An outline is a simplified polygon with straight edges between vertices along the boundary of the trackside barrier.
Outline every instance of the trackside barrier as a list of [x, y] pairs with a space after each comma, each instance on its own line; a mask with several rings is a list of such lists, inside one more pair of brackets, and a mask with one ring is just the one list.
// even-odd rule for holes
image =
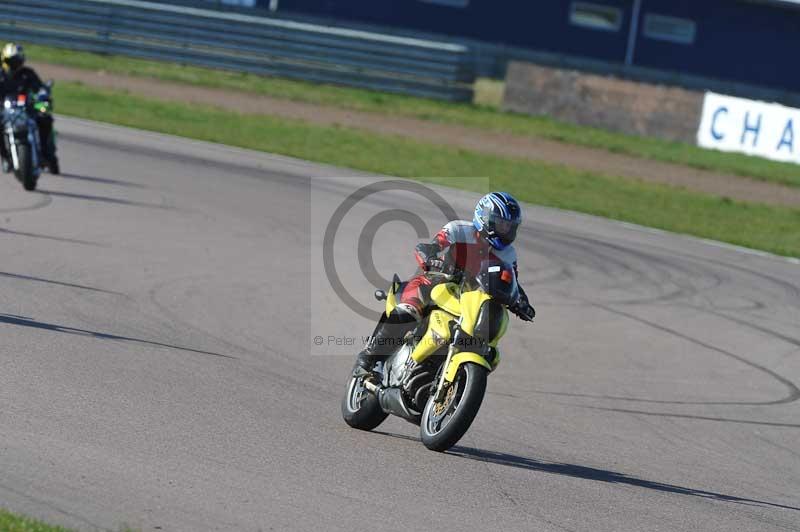
[[473, 94], [472, 84], [475, 79], [474, 62], [468, 47], [464, 45], [254, 16], [174, 5], [128, 0], [3, 0], [3, 15], [0, 19], [0, 34], [4, 39], [66, 47], [79, 50], [163, 60], [186, 64], [365, 88], [454, 101], [471, 101]]

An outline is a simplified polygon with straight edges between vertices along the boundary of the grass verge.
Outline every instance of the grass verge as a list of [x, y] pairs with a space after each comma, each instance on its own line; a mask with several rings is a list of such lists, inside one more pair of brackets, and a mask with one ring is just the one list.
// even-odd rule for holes
[[[736, 202], [665, 186], [629, 180], [530, 161], [505, 158], [453, 148], [431, 145], [400, 137], [381, 136], [349, 128], [315, 126], [299, 121], [260, 116], [239, 115], [212, 107], [162, 102], [129, 95], [123, 92], [93, 89], [79, 84], [63, 83], [58, 88], [59, 111], [67, 115], [292, 156], [314, 161], [453, 186], [459, 183], [457, 176], [488, 176], [493, 188], [508, 190], [525, 202], [568, 209], [654, 227], [728, 242], [790, 256], [800, 256], [800, 209]], [[469, 179], [461, 185], [468, 189]]]
[[14, 514], [0, 508], [0, 530], [4, 532], [75, 532], [74, 530], [52, 525], [30, 518]]
[[[104, 55], [31, 45], [27, 50], [32, 62], [41, 61], [87, 70], [104, 70], [108, 72], [216, 88], [234, 89], [273, 97], [362, 111], [410, 117], [526, 136], [536, 136], [573, 144], [597, 148], [619, 153], [708, 170], [745, 176], [764, 181], [800, 187], [800, 172], [797, 165], [777, 162], [750, 156], [702, 149], [688, 144], [633, 136], [559, 122], [545, 117], [534, 117], [501, 111], [494, 105], [457, 104], [371, 91], [302, 82], [117, 56]], [[480, 101], [497, 103], [500, 89], [496, 84], [484, 83], [488, 88], [481, 91]]]
[[[29, 517], [16, 514], [0, 508], [0, 531], [5, 532], [78, 532], [73, 529], [49, 524]], [[120, 532], [140, 532], [137, 530], [124, 525], [117, 529]]]

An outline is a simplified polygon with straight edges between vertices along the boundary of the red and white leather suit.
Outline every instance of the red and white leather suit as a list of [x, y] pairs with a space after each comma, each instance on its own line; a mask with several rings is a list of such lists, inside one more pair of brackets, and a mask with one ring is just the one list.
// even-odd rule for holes
[[[487, 241], [480, 237], [472, 222], [463, 220], [457, 220], [447, 223], [434, 237], [432, 243], [438, 245], [440, 255], [444, 257], [445, 263], [454, 265], [456, 269], [463, 271], [466, 275], [474, 277], [480, 273], [481, 261], [488, 259], [496, 259], [512, 265], [517, 273], [517, 260], [515, 248], [511, 245], [501, 250], [493, 248]], [[428, 303], [433, 281], [423, 272], [402, 284], [398, 304], [398, 308], [413, 315], [418, 321], [423, 314]], [[426, 269], [418, 253], [417, 258], [421, 268]]]

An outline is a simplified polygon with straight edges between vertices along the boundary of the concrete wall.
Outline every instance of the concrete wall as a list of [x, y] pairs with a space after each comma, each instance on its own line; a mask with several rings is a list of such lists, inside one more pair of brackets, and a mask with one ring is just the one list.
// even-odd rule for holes
[[535, 115], [545, 115], [560, 120], [582, 125], [594, 126], [630, 134], [657, 137], [694, 143], [702, 111], [704, 92], [624, 80], [609, 76], [603, 76], [518, 62], [513, 62], [509, 65], [504, 100], [504, 109]]

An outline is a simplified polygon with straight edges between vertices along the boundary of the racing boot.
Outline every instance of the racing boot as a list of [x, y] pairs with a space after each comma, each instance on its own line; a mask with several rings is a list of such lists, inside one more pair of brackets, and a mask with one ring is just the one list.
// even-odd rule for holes
[[383, 362], [402, 345], [406, 334], [416, 326], [419, 320], [419, 313], [411, 305], [400, 304], [387, 316], [383, 315], [365, 348], [358, 354], [353, 373], [354, 377], [363, 377], [377, 381], [381, 381], [374, 371], [374, 367], [377, 362]]
[[54, 127], [54, 120], [51, 115], [41, 116], [36, 120], [39, 127], [40, 141], [42, 148], [42, 157], [47, 167], [53, 175], [58, 175], [60, 171], [59, 161], [56, 152], [56, 141]]
[[51, 174], [56, 175], [60, 175], [60, 170], [59, 161], [57, 156], [53, 155], [47, 161], [47, 166]]
[[54, 135], [51, 133], [48, 137], [48, 141], [45, 145], [45, 152], [43, 155], [47, 166], [52, 175], [60, 175], [60, 169], [59, 160], [56, 153], [56, 149]]

